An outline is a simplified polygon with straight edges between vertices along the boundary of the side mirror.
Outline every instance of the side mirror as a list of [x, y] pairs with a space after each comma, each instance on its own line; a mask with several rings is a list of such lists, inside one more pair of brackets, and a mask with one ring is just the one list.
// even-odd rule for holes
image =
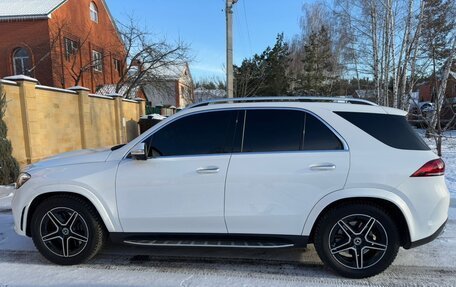
[[136, 160], [147, 160], [148, 157], [147, 152], [147, 147], [145, 143], [137, 143], [133, 148], [130, 153], [132, 158]]

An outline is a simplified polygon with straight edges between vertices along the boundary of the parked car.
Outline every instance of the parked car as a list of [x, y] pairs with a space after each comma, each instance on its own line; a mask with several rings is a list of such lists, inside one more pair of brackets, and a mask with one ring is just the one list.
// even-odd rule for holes
[[127, 244], [150, 246], [183, 246], [272, 248], [303, 247], [313, 243], [322, 261], [342, 276], [360, 278], [376, 275], [386, 269], [394, 260], [400, 247], [407, 249], [430, 242], [440, 234], [447, 220], [450, 197], [444, 179], [445, 164], [410, 127], [403, 111], [379, 106], [363, 100], [332, 98], [271, 98], [223, 99], [194, 105], [164, 120], [126, 145], [104, 150], [86, 150], [67, 153], [33, 164], [19, 176], [13, 204], [15, 230], [20, 235], [31, 236], [36, 247], [48, 261], [63, 265], [78, 264], [86, 261], [98, 253], [107, 239]]
[[426, 127], [426, 123], [431, 121], [431, 119], [435, 112], [435, 104], [431, 102], [427, 101], [423, 101], [425, 102], [412, 102], [409, 109], [409, 113], [408, 118], [409, 122], [418, 127]]

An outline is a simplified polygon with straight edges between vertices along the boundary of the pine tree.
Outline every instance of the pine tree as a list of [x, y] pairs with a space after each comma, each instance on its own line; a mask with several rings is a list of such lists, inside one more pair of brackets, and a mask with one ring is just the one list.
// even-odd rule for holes
[[290, 82], [287, 73], [289, 62], [289, 49], [288, 45], [284, 40], [284, 34], [277, 34], [276, 42], [273, 47], [267, 47], [260, 55], [256, 54], [251, 58], [244, 59], [240, 67], [234, 65], [235, 77], [235, 96], [238, 97], [261, 96], [279, 96], [286, 95], [288, 92]]
[[4, 117], [6, 109], [6, 96], [3, 92], [0, 95], [0, 185], [6, 185], [14, 182], [18, 176], [19, 170], [19, 165], [12, 155], [12, 149], [11, 142], [7, 138], [7, 131], [8, 129], [4, 120]]
[[304, 45], [303, 70], [300, 76], [300, 85], [299, 89], [303, 94], [326, 95], [330, 92], [332, 83], [335, 79], [334, 74], [336, 68], [335, 65], [334, 56], [332, 50], [332, 43], [328, 29], [323, 25], [320, 30], [311, 33]]
[[309, 94], [318, 94], [321, 88], [321, 84], [323, 80], [323, 73], [322, 69], [319, 69], [319, 64], [320, 58], [318, 50], [319, 35], [314, 31], [309, 37], [307, 41], [304, 46], [304, 57], [302, 61], [304, 65], [303, 68], [304, 68], [303, 72], [300, 77], [301, 79], [301, 85], [300, 89], [304, 91], [304, 93]]
[[268, 48], [263, 54], [263, 58], [265, 62], [266, 67], [265, 74], [265, 80], [263, 84], [259, 89], [258, 94], [264, 96], [282, 96], [287, 94], [289, 86], [289, 78], [287, 74], [287, 71], [289, 63], [289, 49], [288, 45], [284, 40], [284, 34], [282, 33], [277, 35], [276, 42], [273, 48]]
[[451, 35], [452, 30], [455, 27], [453, 15], [451, 13], [452, 9], [450, 0], [425, 0], [424, 3], [423, 24], [422, 31], [423, 50], [428, 54], [429, 58], [435, 61], [436, 68], [439, 68], [447, 58], [451, 47], [448, 35]]

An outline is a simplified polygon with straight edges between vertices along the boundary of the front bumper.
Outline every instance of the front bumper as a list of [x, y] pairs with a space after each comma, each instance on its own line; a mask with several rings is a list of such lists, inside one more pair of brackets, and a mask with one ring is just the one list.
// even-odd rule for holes
[[438, 237], [443, 231], [448, 219], [438, 228], [438, 229], [436, 232], [425, 238], [412, 242], [410, 242], [403, 246], [406, 249], [414, 248], [428, 243], [432, 241]]
[[12, 211], [14, 222], [14, 228], [15, 232], [19, 235], [26, 236], [26, 222], [28, 207], [22, 195], [21, 197], [20, 189], [16, 189], [12, 201]]

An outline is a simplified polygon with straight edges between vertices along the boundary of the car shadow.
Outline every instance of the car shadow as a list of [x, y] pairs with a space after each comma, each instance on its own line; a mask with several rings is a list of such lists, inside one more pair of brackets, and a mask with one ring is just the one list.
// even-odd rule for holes
[[[313, 249], [309, 250], [299, 249], [247, 249], [228, 248], [174, 247], [138, 247], [109, 243], [103, 251], [88, 262], [77, 266], [77, 268], [104, 269], [123, 269], [146, 272], [151, 269], [163, 272], [175, 272], [216, 273], [235, 272], [239, 276], [248, 276], [252, 274], [275, 275], [281, 275], [312, 278], [339, 278], [333, 272], [324, 267]], [[16, 251], [0, 250], [0, 263], [13, 263], [56, 266], [45, 259], [36, 251]], [[70, 268], [65, 266], [61, 268]]]

